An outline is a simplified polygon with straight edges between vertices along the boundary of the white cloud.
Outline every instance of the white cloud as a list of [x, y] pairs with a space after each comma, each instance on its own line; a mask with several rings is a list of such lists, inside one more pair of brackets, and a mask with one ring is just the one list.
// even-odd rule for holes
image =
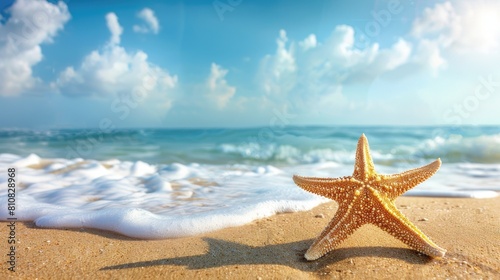
[[137, 17], [143, 20], [146, 24], [147, 25], [134, 25], [132, 29], [136, 32], [143, 33], [147, 33], [151, 32], [155, 34], [159, 32], [160, 27], [159, 22], [157, 18], [154, 13], [154, 11], [149, 8], [144, 8], [144, 9], [140, 11], [137, 15]]
[[454, 46], [459, 51], [466, 50], [480, 51], [480, 52], [497, 54], [500, 47], [500, 2], [495, 0], [491, 1], [482, 1], [464, 1], [458, 8], [462, 18], [462, 31], [461, 36], [458, 36]]
[[360, 84], [370, 84], [375, 80], [384, 75], [389, 78], [408, 76], [420, 71], [428, 71], [435, 76], [449, 65], [448, 61], [459, 55], [474, 53], [497, 53], [500, 46], [500, 1], [484, 0], [482, 1], [460, 1], [439, 3], [424, 10], [422, 14], [415, 19], [408, 34], [404, 34], [390, 46], [382, 48], [377, 42], [358, 49], [353, 27], [345, 25], [336, 26], [329, 37], [319, 40], [314, 33], [300, 41], [288, 40], [285, 30], [281, 30], [277, 39], [277, 48], [275, 54], [265, 56], [262, 60], [257, 77], [257, 81], [269, 98], [275, 103], [291, 101], [301, 103], [311, 102], [311, 107], [327, 95], [331, 103], [333, 95], [340, 100], [347, 85]]
[[161, 102], [170, 106], [171, 100], [167, 98], [167, 93], [177, 85], [177, 76], [171, 75], [165, 70], [149, 62], [147, 54], [140, 50], [134, 53], [128, 52], [119, 43], [122, 30], [117, 17], [113, 12], [106, 15], [107, 26], [111, 34], [109, 43], [100, 50], [94, 50], [84, 58], [82, 63], [78, 68], [68, 67], [61, 73], [56, 81], [51, 85], [62, 93], [67, 95], [78, 96], [95, 95], [100, 96], [111, 96], [132, 95], [136, 93], [143, 95], [143, 97], [154, 96], [163, 98]]
[[420, 65], [428, 68], [432, 71], [434, 75], [437, 75], [438, 70], [442, 69], [446, 67], [447, 63], [444, 57], [443, 57], [441, 49], [438, 43], [430, 40], [422, 39], [419, 43], [416, 52], [414, 56], [414, 61]]
[[301, 48], [295, 52], [294, 41], [288, 43], [285, 30], [281, 30], [277, 42], [277, 49], [275, 55], [269, 55], [263, 58], [258, 76], [259, 81], [265, 92], [269, 94], [271, 98], [297, 98], [301, 103], [305, 100], [323, 98], [328, 95], [331, 102], [331, 96], [341, 97], [340, 90], [343, 84], [352, 83], [364, 83], [372, 80], [387, 72], [394, 70], [408, 62], [412, 51], [412, 46], [408, 42], [401, 38], [388, 49], [380, 49], [379, 44], [374, 44], [364, 49], [355, 49], [355, 43], [354, 30], [351, 26], [341, 25], [335, 28], [330, 36], [323, 42], [318, 42], [314, 34], [309, 35], [306, 39], [298, 43]]
[[313, 48], [317, 46], [317, 42], [316, 37], [314, 34], [310, 34], [308, 37], [303, 40], [304, 41], [299, 42], [299, 46], [305, 50], [307, 50]]
[[206, 83], [207, 88], [207, 92], [206, 96], [210, 101], [214, 102], [217, 108], [221, 109], [225, 107], [236, 92], [236, 88], [229, 85], [225, 79], [228, 72], [228, 70], [224, 69], [220, 66], [212, 62], [211, 71]]
[[415, 51], [412, 55], [413, 66], [420, 69], [430, 70], [435, 77], [441, 70], [447, 66], [446, 60], [443, 55], [443, 50], [450, 47], [461, 31], [460, 17], [456, 12], [454, 7], [450, 2], [438, 3], [434, 7], [424, 9], [422, 15], [413, 21], [412, 28], [410, 32], [410, 36], [416, 39], [416, 47]]
[[454, 8], [450, 2], [443, 3], [437, 4], [432, 8], [426, 8], [424, 11], [422, 16], [414, 20], [411, 34], [416, 37], [420, 38], [428, 36], [432, 36], [442, 44], [446, 46], [450, 45], [460, 32], [460, 16], [456, 13]]
[[424, 40], [425, 44], [433, 43], [438, 45], [441, 50], [456, 52], [471, 52], [496, 53], [500, 45], [500, 2], [493, 0], [463, 1], [439, 3], [433, 7], [425, 9], [423, 15], [414, 21], [411, 33], [414, 37], [420, 40]]
[[106, 20], [107, 26], [109, 30], [111, 33], [110, 44], [119, 44], [121, 35], [123, 33], [123, 29], [120, 25], [118, 21], [118, 17], [113, 13], [108, 13], [106, 16]]
[[285, 30], [280, 30], [279, 36], [276, 41], [278, 47], [277, 48], [275, 55], [266, 55], [261, 62], [260, 78], [263, 88], [266, 93], [279, 94], [288, 92], [295, 84], [295, 73], [297, 68], [295, 62], [293, 45], [287, 49], [286, 44], [288, 40]]
[[[257, 96], [245, 93], [259, 91], [238, 86], [238, 96], [234, 85], [229, 85], [226, 79], [228, 71], [215, 63], [212, 64], [210, 74], [205, 83], [191, 88], [187, 94], [176, 99], [176, 106], [173, 111], [182, 117], [199, 114], [197, 121], [206, 122], [219, 118], [225, 119], [229, 111], [250, 117], [255, 115], [263, 116], [267, 113], [286, 108], [292, 114], [300, 115], [300, 122], [315, 122], [319, 119], [327, 119], [332, 116], [354, 118], [354, 122], [363, 122], [367, 114], [381, 114], [377, 111], [381, 108], [385, 119], [390, 120], [407, 101], [408, 96], [416, 91], [412, 88], [404, 88], [405, 78], [412, 80], [412, 75], [417, 73], [432, 74], [436, 75], [446, 68], [449, 51], [459, 52], [464, 50], [465, 44], [458, 34], [464, 35], [464, 23], [463, 8], [445, 3], [429, 8], [416, 18], [411, 29], [388, 45], [373, 43], [364, 45], [357, 41], [353, 27], [345, 25], [336, 26], [327, 38], [318, 38], [314, 33], [298, 40], [288, 37], [286, 30], [280, 30], [276, 40], [276, 48], [274, 52], [261, 58], [259, 69], [256, 75], [256, 81], [264, 95]], [[397, 83], [399, 88], [388, 94], [375, 85]], [[390, 103], [385, 104], [387, 97], [399, 105], [391, 109]], [[193, 96], [200, 91], [204, 92], [204, 96], [195, 100]], [[477, 51], [480, 47], [469, 45], [469, 51]], [[354, 116], [354, 111], [363, 112], [361, 116]], [[483, 38], [481, 42], [493, 45]], [[426, 107], [423, 105], [418, 107], [417, 111]], [[376, 96], [375, 103], [370, 97]], [[211, 117], [207, 119], [207, 110]], [[253, 110], [260, 110], [258, 115]]]
[[379, 66], [381, 67], [385, 67], [384, 71], [388, 71], [393, 70], [400, 66], [404, 64], [409, 60], [412, 50], [412, 46], [405, 40], [400, 38], [390, 49], [381, 51], [379, 54], [378, 58], [381, 62], [380, 63], [385, 66]]
[[46, 43], [52, 43], [54, 38], [63, 27], [66, 22], [71, 18], [65, 2], [60, 2], [56, 5], [48, 2], [39, 0], [35, 1], [23, 0], [19, 0], [14, 3], [10, 9], [10, 17], [4, 24], [0, 23], [0, 95], [9, 96], [17, 95], [27, 91], [34, 90], [34, 88], [41, 85], [42, 81], [38, 78], [32, 76], [32, 67], [40, 62], [43, 58], [41, 44]]

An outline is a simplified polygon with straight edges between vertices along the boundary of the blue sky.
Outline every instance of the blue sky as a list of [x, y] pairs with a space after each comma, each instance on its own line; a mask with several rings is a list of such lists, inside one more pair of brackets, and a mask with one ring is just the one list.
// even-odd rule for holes
[[411, 1], [401, 0], [379, 1], [258, 1], [232, 0], [208, 1], [67, 1], [18, 0], [0, 2], [0, 127], [44, 129], [58, 128], [133, 127], [232, 127], [277, 125], [427, 125], [500, 124], [500, 31], [500, 1]]

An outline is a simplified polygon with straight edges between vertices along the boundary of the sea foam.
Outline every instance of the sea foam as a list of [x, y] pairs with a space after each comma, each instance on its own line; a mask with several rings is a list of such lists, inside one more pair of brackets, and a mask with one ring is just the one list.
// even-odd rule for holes
[[[316, 163], [288, 166], [234, 164], [218, 165], [190, 163], [152, 164], [141, 161], [74, 159], [70, 160], [58, 158], [54, 159], [42, 158], [34, 154], [24, 157], [11, 154], [0, 154], [0, 171], [16, 167], [16, 206], [15, 217], [21, 221], [34, 221], [37, 226], [55, 228], [94, 228], [112, 231], [135, 238], [152, 239], [178, 237], [199, 234], [223, 228], [242, 225], [258, 219], [285, 212], [305, 211], [329, 200], [306, 192], [294, 185], [291, 178], [294, 173], [306, 176], [335, 177], [352, 174], [352, 165], [329, 161]], [[409, 191], [406, 195], [485, 198], [496, 196], [500, 188], [500, 165], [488, 164], [444, 164], [440, 171], [426, 182]], [[0, 190], [0, 220], [7, 220], [7, 192], [5, 188]], [[395, 167], [380, 165], [380, 172], [389, 174], [404, 171], [406, 166]], [[8, 178], [7, 172], [0, 172], [0, 184], [6, 185]]]
[[[278, 213], [308, 210], [327, 200], [305, 192], [291, 183], [291, 175], [273, 166], [248, 166], [244, 165], [218, 166], [207, 166], [196, 164], [185, 165], [177, 163], [156, 166], [140, 161], [135, 162], [112, 160], [102, 162], [91, 160], [42, 159], [35, 155], [30, 155], [24, 158], [3, 153], [0, 157], [0, 169], [5, 170], [12, 167], [16, 168], [16, 177], [17, 184], [15, 217], [21, 221], [34, 221], [37, 226], [53, 228], [94, 228], [113, 231], [131, 237], [149, 239], [177, 237], [198, 234], [227, 227], [242, 225]], [[0, 220], [7, 220], [7, 197], [6, 190], [0, 190]], [[0, 175], [0, 183], [5, 184], [8, 178], [6, 172]]]

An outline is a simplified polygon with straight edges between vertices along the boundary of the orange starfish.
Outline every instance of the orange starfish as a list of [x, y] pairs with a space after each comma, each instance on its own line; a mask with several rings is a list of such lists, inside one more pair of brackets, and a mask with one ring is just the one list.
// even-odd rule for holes
[[394, 200], [408, 190], [429, 178], [439, 169], [441, 163], [440, 158], [425, 166], [394, 175], [382, 175], [376, 173], [370, 154], [368, 141], [363, 133], [357, 144], [355, 167], [353, 175], [339, 178], [324, 178], [293, 176], [294, 182], [300, 187], [307, 191], [335, 200], [339, 206], [335, 215], [328, 225], [314, 242], [305, 254], [306, 260], [316, 260], [331, 251], [357, 229], [365, 224], [374, 224], [416, 250], [432, 257], [443, 257], [446, 251], [435, 244], [396, 208]]

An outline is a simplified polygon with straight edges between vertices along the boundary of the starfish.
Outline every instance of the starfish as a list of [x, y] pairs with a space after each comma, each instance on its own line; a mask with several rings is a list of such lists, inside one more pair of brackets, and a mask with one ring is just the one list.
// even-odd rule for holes
[[415, 250], [432, 257], [443, 257], [446, 251], [435, 244], [397, 209], [394, 202], [396, 198], [415, 186], [431, 177], [439, 168], [441, 164], [440, 158], [425, 166], [394, 175], [384, 175], [376, 173], [371, 157], [367, 138], [362, 134], [358, 141], [353, 175], [337, 178], [325, 178], [293, 176], [294, 182], [304, 190], [335, 200], [339, 206], [335, 215], [328, 225], [322, 232], [307, 251], [304, 257], [308, 260], [316, 260], [331, 251], [363, 224], [373, 224], [392, 235]]

